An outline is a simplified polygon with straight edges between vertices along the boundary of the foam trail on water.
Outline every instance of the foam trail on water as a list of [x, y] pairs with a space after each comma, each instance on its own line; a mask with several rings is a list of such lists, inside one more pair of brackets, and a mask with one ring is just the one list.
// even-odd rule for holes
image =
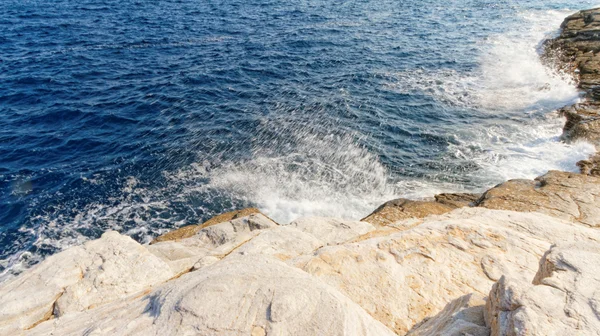
[[570, 171], [577, 170], [575, 163], [593, 153], [595, 149], [591, 144], [583, 142], [568, 145], [559, 140], [565, 120], [555, 113], [546, 114], [554, 109], [577, 102], [579, 93], [572, 78], [547, 67], [543, 64], [539, 54], [540, 42], [555, 35], [557, 31], [548, 32], [548, 27], [558, 27], [570, 11], [547, 10], [522, 13], [521, 19], [526, 23], [523, 28], [490, 38], [488, 47], [484, 50], [481, 60], [480, 79], [476, 82], [481, 88], [477, 97], [479, 106], [489, 111], [503, 110], [509, 118], [516, 114], [530, 114], [531, 118], [518, 128], [511, 124], [501, 127], [488, 125], [482, 130], [478, 130], [479, 134], [466, 133], [465, 142], [472, 146], [472, 139], [489, 146], [484, 155], [475, 155], [474, 160], [482, 167], [491, 180], [499, 181], [512, 178], [533, 178], [550, 170], [556, 169]]

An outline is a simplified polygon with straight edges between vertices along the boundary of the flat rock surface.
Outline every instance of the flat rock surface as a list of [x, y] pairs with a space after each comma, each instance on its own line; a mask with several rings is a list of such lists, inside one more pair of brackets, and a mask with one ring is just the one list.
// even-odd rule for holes
[[439, 215], [454, 210], [456, 206], [440, 203], [433, 201], [415, 201], [402, 198], [386, 202], [361, 221], [364, 221], [379, 226], [383, 226], [390, 225], [396, 222], [412, 218], [423, 218], [430, 215]]

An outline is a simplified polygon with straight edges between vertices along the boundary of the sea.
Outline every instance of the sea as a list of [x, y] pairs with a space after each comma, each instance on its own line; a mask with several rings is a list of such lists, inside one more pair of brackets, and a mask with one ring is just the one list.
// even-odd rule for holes
[[581, 98], [571, 78], [541, 64], [542, 41], [557, 35], [560, 24], [568, 14], [600, 4], [585, 0], [376, 0], [253, 0], [3, 0], [0, 9], [0, 281], [6, 280], [59, 251], [98, 237], [107, 230], [115, 230], [145, 244], [160, 234], [185, 225], [200, 223], [217, 214], [245, 207], [255, 207], [283, 224], [302, 216], [327, 216], [358, 220], [386, 201], [400, 197], [420, 199], [444, 192], [481, 192], [508, 179], [533, 178], [553, 169], [576, 171], [575, 163], [595, 151], [588, 142], [566, 143], [559, 139], [564, 121], [554, 110]]

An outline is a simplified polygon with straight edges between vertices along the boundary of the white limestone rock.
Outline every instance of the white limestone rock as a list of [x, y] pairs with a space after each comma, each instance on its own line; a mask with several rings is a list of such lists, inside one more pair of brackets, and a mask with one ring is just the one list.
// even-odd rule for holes
[[305, 217], [296, 220], [289, 224], [290, 227], [293, 227], [312, 235], [318, 239], [324, 241], [328, 245], [335, 245], [343, 243], [375, 230], [375, 227], [370, 223], [359, 221], [350, 221], [333, 218], [315, 217]]
[[173, 274], [167, 265], [132, 239], [114, 232], [107, 232], [99, 239], [88, 242], [81, 246], [72, 248], [48, 258], [42, 263], [18, 277], [0, 286], [0, 330], [28, 329], [40, 322], [54, 316], [60, 316], [70, 312], [76, 312], [90, 309], [117, 299], [149, 289], [153, 285], [167, 281]]
[[552, 243], [560, 241], [600, 243], [600, 234], [597, 230], [537, 213], [521, 213], [509, 211], [497, 211], [479, 208], [462, 208], [444, 215], [427, 217], [421, 225], [405, 231], [378, 236], [376, 231], [370, 233], [371, 239], [321, 248], [312, 255], [302, 255], [287, 262], [302, 269], [341, 291], [375, 318], [400, 335], [407, 333], [416, 324], [439, 313], [451, 301], [468, 294], [487, 296], [491, 287], [500, 276], [507, 275], [526, 281], [532, 279], [537, 270], [539, 259]]
[[278, 224], [258, 212], [247, 216], [206, 227], [198, 231], [194, 236], [174, 241], [163, 241], [147, 246], [148, 250], [166, 262], [176, 274], [184, 273], [196, 266], [200, 265], [199, 260], [205, 257], [209, 257], [221, 258], [227, 255], [237, 248], [253, 238], [264, 230], [278, 228]]
[[502, 277], [493, 287], [486, 308], [486, 319], [492, 330], [492, 335], [521, 336], [600, 335], [600, 247], [599, 243], [579, 242], [572, 244], [564, 244], [552, 247], [541, 260], [539, 269], [533, 280], [533, 284]]
[[[374, 227], [370, 224], [329, 219], [301, 219], [287, 226], [279, 226], [258, 214], [203, 228], [191, 237], [143, 246], [115, 233], [106, 234], [102, 239], [58, 254], [10, 283], [0, 285], [0, 335], [30, 328], [27, 332], [33, 335], [111, 335], [116, 334], [139, 335], [288, 335], [372, 335], [401, 334], [486, 335], [489, 329], [482, 319], [483, 299], [499, 279], [510, 279], [516, 283], [529, 283], [538, 274], [563, 273], [538, 271], [540, 258], [554, 243], [593, 246], [600, 244], [600, 230], [537, 213], [524, 213], [476, 208], [462, 208], [443, 215], [426, 217], [420, 225], [402, 231], [391, 227]], [[575, 289], [593, 302], [598, 294]], [[541, 276], [536, 277], [541, 284], [557, 276]], [[559, 294], [545, 291], [549, 298], [561, 298]], [[582, 282], [589, 288], [598, 288], [595, 283]], [[63, 291], [68, 299], [57, 298]], [[581, 264], [581, 270], [593, 266]]]
[[424, 320], [419, 324], [414, 326], [407, 335], [412, 336], [428, 336], [433, 335], [456, 336], [463, 336], [467, 335], [474, 336], [490, 336], [490, 330], [486, 325], [484, 314], [486, 298], [480, 295], [474, 294], [470, 294], [458, 298], [448, 303], [444, 309], [435, 316]]
[[263, 231], [251, 240], [241, 246], [232, 253], [232, 255], [237, 254], [247, 255], [256, 254], [262, 254], [273, 255], [282, 260], [286, 260], [304, 254], [310, 253], [324, 245], [324, 242], [310, 235], [292, 227], [287, 227], [283, 226]]
[[[327, 335], [394, 335], [391, 331], [334, 288], [324, 284], [308, 274], [266, 255], [243, 256], [239, 255], [207, 267], [198, 272], [188, 273], [168, 283], [149, 294], [130, 303], [118, 302], [112, 311], [106, 307], [102, 310], [85, 312], [66, 316], [58, 321], [48, 321], [41, 324], [32, 331], [31, 335], [71, 335], [80, 334], [84, 327], [88, 335], [113, 335], [126, 334], [149, 335]], [[84, 326], [82, 321], [89, 321]]]

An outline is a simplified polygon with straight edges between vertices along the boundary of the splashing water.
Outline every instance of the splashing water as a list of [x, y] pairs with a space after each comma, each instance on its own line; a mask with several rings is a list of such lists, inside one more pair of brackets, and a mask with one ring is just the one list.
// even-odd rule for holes
[[[69, 87], [65, 92], [52, 92], [54, 97], [65, 97], [60, 106], [80, 105], [66, 112], [48, 107], [51, 119], [63, 122], [57, 126], [38, 116], [24, 121], [8, 113], [16, 121], [2, 129], [14, 129], [23, 124], [40, 130], [34, 138], [35, 145], [56, 142], [69, 130], [90, 129], [97, 133], [72, 136], [59, 151], [75, 155], [57, 158], [57, 168], [39, 172], [0, 167], [0, 182], [24, 187], [0, 205], [23, 217], [0, 217], [13, 225], [1, 232], [0, 281], [42, 260], [47, 255], [99, 236], [104, 230], [117, 230], [143, 242], [179, 226], [198, 223], [218, 213], [253, 205], [283, 224], [301, 216], [316, 215], [360, 219], [383, 202], [397, 197], [424, 198], [442, 192], [479, 192], [510, 178], [533, 178], [551, 169], [576, 171], [575, 162], [595, 151], [588, 143], [564, 144], [559, 139], [564, 120], [551, 111], [578, 100], [578, 93], [570, 78], [545, 67], [539, 59], [540, 42], [553, 35], [568, 11], [531, 9], [524, 3], [491, 9], [468, 3], [472, 17], [464, 16], [464, 1], [424, 12], [421, 2], [406, 2], [407, 9], [394, 3], [368, 1], [348, 7], [333, 6], [314, 13], [314, 8], [302, 6], [291, 15], [278, 6], [248, 16], [230, 17], [226, 24], [200, 1], [198, 12], [207, 13], [208, 26], [197, 32], [203, 38], [172, 40], [168, 31], [141, 43], [138, 26], [131, 41], [112, 40], [102, 35], [98, 42], [37, 51], [24, 58], [10, 53], [0, 65], [9, 70], [12, 61], [31, 62], [30, 72], [39, 72], [38, 63], [66, 64], [78, 70], [77, 59], [93, 59], [94, 68], [73, 73], [61, 68], [53, 73], [68, 73], [50, 79], [24, 76], [21, 63], [6, 78], [17, 78], [4, 98], [10, 108], [27, 117], [31, 105], [21, 112], [20, 85], [41, 85], [47, 91], [54, 85]], [[174, 25], [202, 26], [181, 14]], [[86, 83], [84, 90], [105, 95], [77, 97], [81, 81]], [[25, 152], [34, 160], [44, 149], [37, 149]], [[65, 162], [83, 162], [82, 166], [60, 166]], [[99, 141], [114, 132], [118, 140]], [[98, 140], [86, 149], [82, 139]], [[48, 139], [42, 137], [48, 129], [57, 129]], [[557, 8], [545, 1], [536, 8]], [[142, 69], [155, 69], [149, 79]], [[445, 34], [442, 24], [456, 31]], [[49, 185], [38, 195], [42, 182]], [[38, 31], [26, 25], [25, 31]]]

